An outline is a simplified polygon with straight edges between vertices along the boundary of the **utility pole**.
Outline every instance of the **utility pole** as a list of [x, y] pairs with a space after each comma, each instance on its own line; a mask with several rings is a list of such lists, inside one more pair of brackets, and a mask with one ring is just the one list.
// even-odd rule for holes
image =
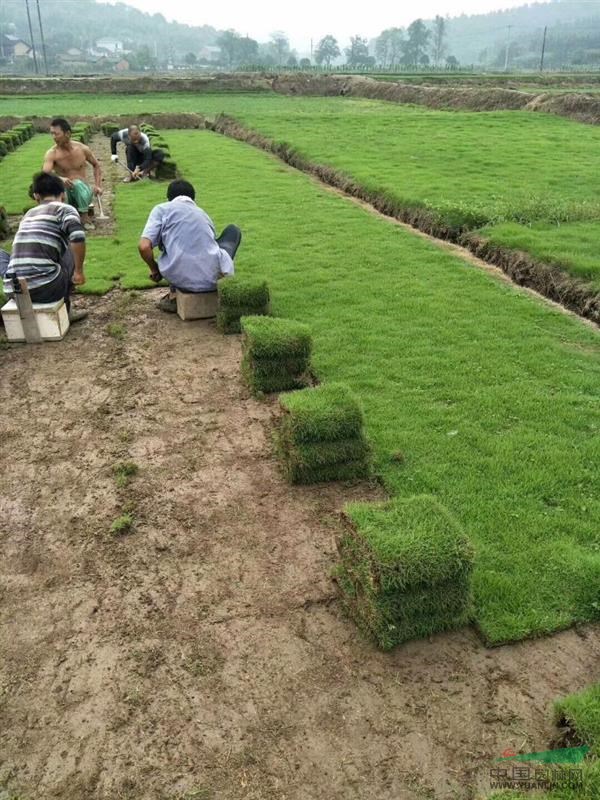
[[512, 26], [510, 24], [507, 29], [507, 38], [505, 56], [504, 72], [508, 71], [509, 54], [511, 34], [511, 30]]
[[540, 73], [543, 72], [544, 62], [545, 50], [546, 42], [547, 30], [547, 26], [545, 26], [544, 30], [542, 48], [540, 64]]
[[32, 26], [30, 13], [29, 4], [28, 0], [25, 0], [28, 22], [31, 40], [35, 71], [36, 74], [40, 74], [39, 73], [37, 58]]
[[43, 30], [41, 14], [40, 9], [40, 4], [39, 0], [36, 0], [37, 12], [40, 31], [41, 40], [42, 44], [42, 50], [44, 62], [46, 76], [50, 75], [49, 74], [45, 41]]

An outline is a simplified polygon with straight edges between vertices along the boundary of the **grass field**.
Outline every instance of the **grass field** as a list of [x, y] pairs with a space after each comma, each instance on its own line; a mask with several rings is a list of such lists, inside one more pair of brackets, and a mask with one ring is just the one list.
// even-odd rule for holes
[[[458, 517], [478, 548], [474, 583], [478, 624], [489, 643], [497, 643], [550, 632], [579, 620], [600, 619], [600, 482], [597, 468], [600, 458], [598, 392], [600, 385], [600, 347], [595, 332], [443, 252], [434, 246], [320, 188], [314, 182], [253, 148], [207, 132], [169, 132], [169, 141], [183, 174], [196, 185], [199, 204], [212, 216], [218, 229], [233, 221], [243, 228], [244, 240], [237, 263], [240, 272], [267, 277], [273, 293], [275, 313], [310, 324], [315, 338], [315, 365], [321, 379], [346, 381], [364, 403], [368, 433], [374, 443], [378, 470], [392, 494], [433, 493]], [[87, 290], [106, 291], [120, 275], [123, 287], [150, 286], [135, 247], [151, 205], [164, 199], [165, 184], [145, 184], [118, 187], [114, 206], [119, 225], [113, 239], [91, 238]]]
[[[600, 247], [600, 206], [595, 179], [600, 167], [600, 130], [558, 117], [524, 112], [447, 112], [359, 99], [306, 97], [296, 98], [271, 94], [219, 95], [166, 95], [140, 96], [104, 95], [102, 112], [116, 114], [167, 111], [192, 111], [210, 116], [224, 111], [274, 140], [288, 142], [313, 161], [329, 165], [357, 179], [364, 187], [381, 191], [408, 207], [430, 207], [453, 227], [484, 228], [497, 244], [519, 247], [600, 287], [600, 265], [594, 254]], [[0, 98], [0, 112], [9, 114], [97, 113], [96, 98], [84, 95]], [[578, 242], [583, 231], [585, 242]]]
[[322, 379], [347, 381], [364, 402], [368, 431], [375, 444], [378, 468], [391, 492], [399, 494], [434, 493], [457, 515], [477, 545], [478, 559], [475, 582], [478, 621], [488, 641], [496, 643], [565, 627], [576, 619], [600, 618], [597, 587], [600, 581], [600, 507], [596, 466], [600, 457], [598, 391], [600, 384], [599, 344], [595, 333], [419, 240], [392, 224], [372, 217], [252, 148], [205, 133], [171, 133], [169, 137], [182, 170], [198, 187], [198, 199], [220, 226], [235, 221], [245, 233], [238, 263], [241, 271], [265, 276], [272, 287], [275, 313], [309, 323], [315, 335], [315, 364]]

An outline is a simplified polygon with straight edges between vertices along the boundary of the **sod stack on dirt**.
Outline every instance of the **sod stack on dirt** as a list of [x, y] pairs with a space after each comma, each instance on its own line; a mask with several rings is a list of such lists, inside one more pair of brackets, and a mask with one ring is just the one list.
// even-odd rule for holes
[[92, 136], [92, 127], [90, 123], [83, 122], [79, 122], [72, 126], [72, 134], [71, 139], [88, 145]]
[[363, 414], [358, 402], [345, 385], [332, 383], [285, 395], [280, 398], [280, 404], [284, 413], [277, 434], [277, 447], [287, 481], [294, 484], [310, 484], [328, 481], [364, 478], [370, 474], [371, 464], [370, 449], [363, 432]]
[[306, 386], [312, 348], [312, 340], [310, 329], [305, 324], [286, 319], [278, 319], [265, 316], [250, 316], [241, 318], [243, 355], [242, 364], [242, 371], [253, 393], [271, 393], [301, 388]]
[[117, 123], [113, 122], [106, 122], [101, 124], [101, 130], [104, 135], [108, 137], [111, 137], [113, 133], [117, 132], [122, 129]]
[[345, 513], [346, 530], [337, 543], [341, 559], [336, 575], [346, 610], [361, 628], [375, 639], [380, 648], [387, 650], [403, 642], [467, 624], [471, 615], [471, 575], [474, 559], [473, 548], [458, 524], [436, 500], [429, 496], [416, 496], [378, 504], [350, 504]]
[[244, 316], [261, 316], [270, 314], [270, 293], [266, 281], [260, 279], [242, 278], [234, 276], [218, 282], [218, 288], [219, 308], [217, 316], [217, 327], [223, 333], [228, 334], [241, 333], [241, 328], [240, 318]]

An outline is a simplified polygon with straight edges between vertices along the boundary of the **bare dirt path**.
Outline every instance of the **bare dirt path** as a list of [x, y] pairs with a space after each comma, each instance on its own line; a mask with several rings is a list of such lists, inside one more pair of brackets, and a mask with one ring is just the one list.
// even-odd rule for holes
[[[270, 443], [276, 404], [252, 399], [239, 381], [239, 338], [219, 336], [211, 322], [184, 323], [154, 309], [154, 291], [139, 295], [116, 293], [101, 299], [85, 298], [91, 317], [61, 343], [0, 349], [1, 464], [0, 536], [0, 786], [28, 800], [294, 799], [467, 800], [487, 791], [492, 759], [506, 748], [544, 749], [555, 734], [549, 710], [553, 698], [600, 679], [600, 629], [591, 628], [488, 651], [471, 630], [412, 643], [389, 654], [378, 653], [342, 614], [328, 573], [335, 561], [336, 512], [347, 500], [382, 496], [374, 486], [289, 488], [279, 476]], [[140, 468], [125, 487], [116, 486], [114, 467], [132, 461]], [[134, 521], [130, 533], [112, 535], [111, 522], [128, 512]]]

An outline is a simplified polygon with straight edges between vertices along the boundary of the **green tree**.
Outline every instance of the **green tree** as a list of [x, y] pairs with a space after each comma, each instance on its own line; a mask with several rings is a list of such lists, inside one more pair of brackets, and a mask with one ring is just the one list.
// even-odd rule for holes
[[390, 28], [383, 31], [377, 39], [375, 47], [376, 56], [382, 66], [387, 67], [398, 63], [402, 52], [402, 44], [404, 40], [404, 31], [400, 28]]
[[311, 67], [311, 62], [309, 58], [303, 57], [305, 58], [300, 59], [299, 63], [299, 67], [302, 69], [307, 69]]
[[411, 23], [407, 30], [408, 39], [404, 42], [402, 47], [403, 53], [402, 62], [406, 65], [410, 66], [422, 63], [422, 58], [426, 53], [431, 33], [424, 23], [422, 19], [417, 19]]
[[184, 63], [190, 66], [192, 66], [196, 64], [197, 63], [197, 59], [196, 55], [192, 52], [188, 52], [184, 57]]
[[331, 35], [325, 35], [319, 42], [315, 51], [314, 56], [315, 60], [318, 65], [322, 65], [324, 63], [327, 68], [330, 68], [332, 60], [340, 56], [341, 55], [337, 40]]
[[240, 35], [232, 29], [230, 29], [223, 32], [217, 39], [217, 45], [221, 51], [222, 60], [230, 69], [233, 65], [235, 60]]
[[446, 20], [442, 16], [436, 15], [433, 25], [432, 55], [435, 66], [438, 66], [442, 59], [446, 48], [445, 41], [447, 30]]
[[289, 41], [285, 34], [279, 30], [271, 34], [269, 43], [271, 52], [277, 65], [283, 65], [290, 54], [290, 50]]
[[244, 64], [248, 65], [258, 63], [258, 58], [259, 46], [257, 41], [249, 37], [245, 36], [238, 39], [235, 55], [235, 62], [237, 66]]
[[350, 47], [345, 49], [347, 60], [347, 66], [365, 66], [370, 65], [371, 59], [368, 50], [368, 43], [367, 39], [359, 37], [358, 35], [350, 38]]

